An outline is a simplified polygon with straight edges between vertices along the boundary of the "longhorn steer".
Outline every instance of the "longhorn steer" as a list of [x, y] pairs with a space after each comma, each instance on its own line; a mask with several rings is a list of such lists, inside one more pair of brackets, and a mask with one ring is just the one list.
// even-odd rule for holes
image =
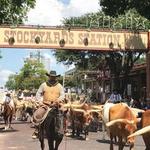
[[108, 129], [111, 142], [110, 143], [110, 150], [113, 150], [113, 138], [119, 137], [118, 138], [118, 142], [119, 150], [123, 150], [124, 146], [125, 146], [126, 142], [129, 142], [130, 144], [130, 150], [132, 150], [134, 146], [134, 138], [129, 138], [128, 141], [127, 140], [128, 135], [129, 135], [134, 132], [137, 128], [136, 124], [137, 122], [137, 120], [136, 115], [132, 112], [131, 108], [129, 108], [127, 104], [123, 103], [116, 104], [106, 103], [104, 106], [104, 120]]
[[140, 135], [142, 135], [146, 148], [145, 150], [150, 150], [150, 110], [148, 110], [142, 113], [141, 124], [142, 129], [139, 130], [127, 137], [129, 138], [134, 137]]
[[93, 105], [90, 105], [84, 102], [85, 103], [79, 104], [64, 104], [63, 106], [66, 108], [70, 108], [70, 119], [72, 131], [72, 133], [73, 137], [76, 133], [77, 137], [78, 135], [79, 137], [82, 132], [82, 130], [85, 136], [85, 140], [88, 134], [89, 128], [89, 126], [90, 124], [93, 119], [93, 113], [97, 113], [101, 111], [101, 107]]
[[76, 132], [77, 137], [78, 135], [79, 137], [82, 132], [83, 130], [85, 137], [85, 141], [86, 139], [88, 134], [88, 130], [90, 122], [91, 122], [92, 118], [91, 114], [88, 112], [83, 111], [85, 110], [79, 109], [74, 109], [70, 110], [71, 125], [72, 129], [72, 133], [73, 137]]

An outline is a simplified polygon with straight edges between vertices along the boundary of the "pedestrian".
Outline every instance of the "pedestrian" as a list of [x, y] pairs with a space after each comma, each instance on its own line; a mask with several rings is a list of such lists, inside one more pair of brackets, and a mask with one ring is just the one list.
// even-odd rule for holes
[[141, 104], [140, 100], [136, 99], [134, 99], [132, 107], [141, 109]]
[[79, 99], [81, 103], [85, 101], [86, 95], [84, 90], [82, 90], [80, 96], [79, 94]]
[[17, 96], [18, 101], [19, 100], [23, 100], [24, 99], [24, 95], [23, 90], [19, 89]]
[[132, 95], [125, 95], [123, 100], [129, 107], [133, 107], [134, 99], [130, 96]]
[[109, 98], [109, 102], [116, 103], [117, 103], [121, 102], [122, 98], [117, 89], [114, 89], [112, 93]]
[[[39, 105], [43, 105], [43, 104], [48, 106], [51, 107], [60, 105], [64, 99], [65, 95], [64, 89], [62, 85], [58, 82], [58, 77], [60, 77], [60, 75], [58, 75], [57, 76], [56, 71], [50, 71], [50, 73], [46, 73], [46, 74], [48, 77], [48, 81], [45, 82], [41, 84], [36, 94], [36, 100], [41, 104]], [[32, 138], [36, 138], [37, 134], [37, 132], [35, 131], [32, 136]], [[40, 116], [41, 114], [35, 114]], [[62, 118], [56, 118], [59, 119], [64, 119]], [[59, 114], [57, 115], [60, 116]], [[36, 113], [36, 111], [34, 112]], [[59, 113], [59, 111], [57, 112]], [[58, 122], [60, 122], [59, 120]]]
[[132, 107], [134, 106], [134, 100], [130, 95], [129, 97], [129, 106]]

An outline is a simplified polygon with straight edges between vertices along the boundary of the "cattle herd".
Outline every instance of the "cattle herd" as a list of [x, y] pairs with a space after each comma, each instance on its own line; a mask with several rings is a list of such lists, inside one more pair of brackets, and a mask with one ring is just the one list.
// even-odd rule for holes
[[[80, 133], [81, 134], [85, 135], [83, 136], [85, 140], [88, 138], [88, 132], [94, 120], [97, 120], [97, 122], [101, 121], [104, 128], [103, 135], [106, 132], [110, 139], [110, 150], [113, 150], [113, 143], [116, 142], [118, 143], [118, 148], [119, 150], [123, 150], [124, 146], [127, 144], [129, 145], [129, 149], [132, 150], [134, 149], [134, 145], [135, 137], [138, 135], [142, 135], [146, 148], [146, 150], [150, 150], [150, 110], [143, 110], [135, 108], [130, 107], [125, 103], [119, 103], [115, 104], [111, 103], [108, 101], [104, 104], [95, 104], [87, 103], [85, 102], [81, 103], [78, 101], [73, 101], [75, 102], [64, 103], [62, 106], [63, 108], [68, 110], [65, 126], [67, 132], [67, 128], [71, 128], [71, 132], [72, 136], [80, 136]], [[18, 101], [18, 99], [15, 103], [16, 109], [15, 119], [24, 119], [28, 117], [32, 117], [33, 112], [35, 111], [38, 106], [38, 104], [35, 100], [25, 101]]]

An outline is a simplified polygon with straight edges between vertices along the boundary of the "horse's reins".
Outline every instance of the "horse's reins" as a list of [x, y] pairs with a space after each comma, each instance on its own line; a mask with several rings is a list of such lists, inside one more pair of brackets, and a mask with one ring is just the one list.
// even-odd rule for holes
[[[47, 111], [46, 112], [42, 118], [43, 119], [39, 119], [34, 115], [31, 119], [31, 121], [34, 125], [38, 125], [43, 123], [47, 116], [49, 112], [52, 108], [48, 107], [47, 106]], [[35, 120], [39, 122], [37, 123], [33, 121], [33, 117], [34, 117]], [[44, 106], [43, 107], [44, 109]]]

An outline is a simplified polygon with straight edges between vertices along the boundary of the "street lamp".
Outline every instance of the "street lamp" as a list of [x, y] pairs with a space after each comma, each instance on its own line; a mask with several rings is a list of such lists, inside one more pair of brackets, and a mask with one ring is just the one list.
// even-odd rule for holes
[[65, 85], [65, 74], [64, 72], [63, 79], [63, 89]]
[[65, 45], [65, 40], [63, 39], [62, 38], [59, 42], [60, 47], [64, 47]]
[[114, 43], [112, 42], [109, 43], [109, 48], [112, 49], [114, 48]]
[[39, 44], [41, 40], [39, 36], [38, 35], [35, 39], [35, 43], [38, 44]]
[[86, 36], [83, 40], [84, 45], [87, 46], [88, 46], [88, 42], [89, 44], [88, 39]]
[[8, 41], [9, 45], [13, 45], [15, 42], [15, 41], [14, 37], [10, 37]]

